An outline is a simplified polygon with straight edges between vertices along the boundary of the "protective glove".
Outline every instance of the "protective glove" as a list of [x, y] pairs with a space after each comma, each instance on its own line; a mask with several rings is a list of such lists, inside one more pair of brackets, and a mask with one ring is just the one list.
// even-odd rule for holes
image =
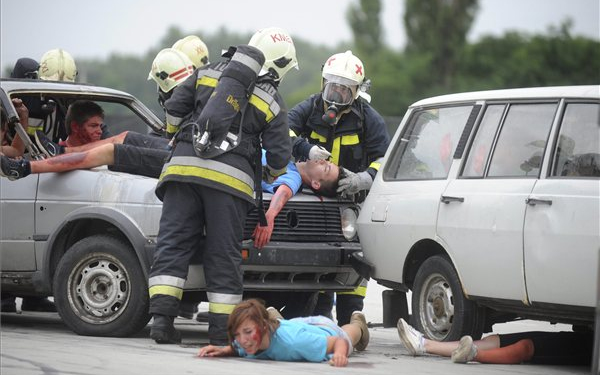
[[269, 184], [271, 184], [276, 180], [278, 176], [273, 176], [271, 168], [267, 165], [262, 167], [262, 180]]
[[338, 186], [337, 193], [343, 193], [343, 195], [350, 195], [355, 194], [362, 190], [369, 190], [373, 182], [371, 175], [366, 171], [355, 173], [344, 168], [345, 177], [340, 180]]
[[324, 148], [320, 146], [316, 145], [314, 145], [309, 151], [309, 159], [312, 160], [326, 160], [330, 158], [331, 157], [331, 153], [329, 152]]

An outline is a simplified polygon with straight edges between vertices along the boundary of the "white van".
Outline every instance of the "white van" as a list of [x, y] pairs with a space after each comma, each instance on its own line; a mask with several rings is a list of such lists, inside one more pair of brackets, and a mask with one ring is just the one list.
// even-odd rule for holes
[[600, 243], [600, 86], [576, 86], [515, 89], [454, 94], [421, 100], [409, 107], [386, 154], [382, 167], [362, 208], [357, 224], [363, 251], [355, 268], [365, 277], [371, 277], [382, 285], [401, 291], [412, 290], [412, 324], [429, 337], [438, 340], [456, 340], [466, 333], [478, 337], [491, 330], [492, 323], [524, 318], [570, 323], [579, 326], [592, 326], [596, 306]]

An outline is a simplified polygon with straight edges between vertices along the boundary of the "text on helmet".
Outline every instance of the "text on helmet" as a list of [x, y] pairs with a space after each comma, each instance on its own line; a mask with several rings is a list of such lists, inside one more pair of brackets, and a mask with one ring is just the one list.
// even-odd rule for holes
[[292, 41], [289, 35], [278, 33], [274, 33], [276, 34], [270, 34], [270, 36], [273, 42], [285, 42], [292, 43]]

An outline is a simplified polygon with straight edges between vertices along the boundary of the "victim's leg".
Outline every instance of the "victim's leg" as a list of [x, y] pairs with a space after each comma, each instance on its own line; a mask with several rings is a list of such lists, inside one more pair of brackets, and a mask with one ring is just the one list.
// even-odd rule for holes
[[485, 350], [481, 349], [479, 346], [474, 360], [481, 363], [500, 364], [518, 364], [530, 360], [534, 353], [534, 345], [531, 339], [524, 339], [510, 345], [500, 348]]
[[[450, 357], [452, 353], [459, 345], [459, 341], [442, 342], [426, 339], [424, 345], [426, 353], [439, 355], [441, 356]], [[491, 335], [479, 340], [473, 341], [473, 344], [480, 350], [484, 350], [495, 349], [499, 348], [500, 343], [497, 335]]]
[[114, 162], [114, 145], [110, 143], [90, 150], [86, 152], [82, 152], [63, 154], [47, 159], [31, 161], [31, 173], [62, 172], [79, 169], [87, 169], [104, 165], [112, 165]]

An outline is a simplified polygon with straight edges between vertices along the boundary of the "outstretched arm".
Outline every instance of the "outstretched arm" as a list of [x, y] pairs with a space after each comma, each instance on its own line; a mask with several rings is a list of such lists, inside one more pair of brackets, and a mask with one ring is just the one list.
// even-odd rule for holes
[[266, 213], [267, 225], [263, 227], [257, 224], [253, 234], [255, 247], [260, 249], [266, 245], [270, 240], [274, 226], [274, 221], [276, 217], [288, 201], [293, 195], [292, 189], [285, 185], [280, 185], [271, 199], [269, 208]]
[[232, 356], [236, 356], [236, 352], [234, 350], [231, 346], [219, 346], [209, 345], [200, 349], [199, 354], [198, 352], [198, 357], [215, 357]]
[[330, 361], [330, 364], [336, 367], [345, 367], [349, 361], [347, 356], [348, 352], [348, 344], [345, 339], [337, 336], [328, 336], [327, 339], [327, 354], [334, 353]]

